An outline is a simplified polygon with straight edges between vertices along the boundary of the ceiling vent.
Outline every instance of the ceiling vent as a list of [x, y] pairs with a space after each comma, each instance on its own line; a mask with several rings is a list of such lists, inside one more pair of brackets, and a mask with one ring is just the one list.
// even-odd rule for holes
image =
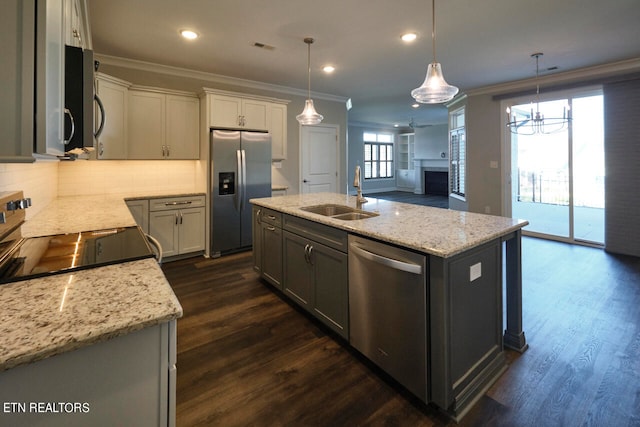
[[253, 46], [256, 47], [267, 50], [273, 50], [276, 48], [273, 46], [258, 42], [254, 42]]

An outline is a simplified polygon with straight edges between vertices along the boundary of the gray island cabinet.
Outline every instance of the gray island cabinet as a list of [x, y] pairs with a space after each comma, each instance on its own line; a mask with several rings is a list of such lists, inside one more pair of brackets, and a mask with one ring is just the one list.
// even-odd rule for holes
[[[331, 192], [251, 200], [254, 216], [254, 266], [263, 278], [332, 329], [426, 403], [434, 404], [455, 419], [460, 419], [506, 369], [505, 346], [523, 353], [527, 347], [522, 325], [521, 292], [521, 229], [527, 221], [387, 201], [371, 198], [367, 204], [357, 205], [355, 197]], [[413, 307], [387, 309], [395, 300], [376, 302], [379, 312], [369, 312], [371, 325], [377, 325], [366, 339], [377, 354], [367, 354], [359, 348], [350, 331], [361, 333], [349, 316], [355, 312], [356, 280], [365, 275], [364, 288], [385, 285], [372, 268], [356, 270], [354, 248], [348, 243], [353, 239], [362, 242], [368, 240], [374, 242], [372, 247], [383, 245], [389, 250], [415, 254], [426, 261], [417, 267], [421, 274], [414, 280], [415, 295], [424, 295], [423, 301]], [[386, 363], [393, 358], [416, 361], [415, 368]], [[391, 323], [398, 313], [403, 313], [405, 326], [394, 329]], [[506, 285], [506, 328], [503, 335], [503, 278]], [[391, 255], [391, 264], [398, 263], [409, 271], [415, 266]], [[336, 206], [356, 213], [345, 215], [332, 215]], [[415, 317], [415, 327], [406, 327], [408, 311]], [[388, 339], [378, 328], [389, 323]], [[378, 316], [390, 316], [389, 322], [371, 321]], [[387, 354], [388, 350], [413, 352], [409, 354]], [[328, 211], [306, 208], [331, 205]], [[411, 340], [413, 344], [405, 346], [402, 340]], [[378, 296], [366, 295], [373, 302]], [[420, 381], [413, 381], [412, 377], [421, 376]], [[405, 297], [397, 292], [398, 300]]]

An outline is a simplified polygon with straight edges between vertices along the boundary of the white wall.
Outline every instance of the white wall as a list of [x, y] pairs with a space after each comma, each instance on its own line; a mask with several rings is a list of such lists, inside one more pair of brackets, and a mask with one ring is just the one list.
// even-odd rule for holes
[[441, 159], [441, 153], [445, 152], [445, 158], [449, 159], [448, 136], [448, 124], [440, 124], [442, 125], [427, 126], [429, 127], [415, 129], [414, 155], [415, 159]]

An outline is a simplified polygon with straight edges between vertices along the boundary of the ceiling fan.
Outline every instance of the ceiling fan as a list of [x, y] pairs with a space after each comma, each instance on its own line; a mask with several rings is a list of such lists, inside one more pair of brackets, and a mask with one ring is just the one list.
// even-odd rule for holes
[[415, 122], [413, 117], [411, 117], [410, 122], [409, 120], [408, 126], [412, 129], [430, 127], [428, 126], [433, 126], [430, 124], [426, 124], [420, 125], [416, 123]]

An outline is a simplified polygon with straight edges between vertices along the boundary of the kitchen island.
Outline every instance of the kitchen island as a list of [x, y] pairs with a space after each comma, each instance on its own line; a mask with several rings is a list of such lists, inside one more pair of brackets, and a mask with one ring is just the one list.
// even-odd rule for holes
[[[345, 339], [427, 404], [433, 403], [456, 419], [461, 418], [506, 368], [504, 346], [525, 352], [527, 346], [522, 326], [521, 295], [521, 228], [528, 224], [521, 220], [393, 202], [371, 198], [364, 204], [358, 204], [354, 196], [330, 193], [317, 193], [250, 200], [254, 207], [254, 263], [261, 276]], [[424, 360], [419, 360], [413, 374], [386, 362], [395, 356], [391, 353], [404, 345], [400, 340], [386, 348], [381, 345], [370, 355], [353, 343], [362, 339], [355, 334], [360, 334], [360, 309], [354, 306], [360, 296], [353, 285], [367, 269], [354, 273], [358, 239], [424, 256], [423, 312], [415, 315], [415, 326], [397, 328], [395, 336], [409, 333], [409, 329], [420, 330], [420, 323], [424, 322]], [[503, 335], [503, 263], [506, 268], [506, 301], [507, 325]], [[416, 359], [414, 354], [399, 354], [399, 360]], [[375, 324], [378, 313], [369, 313], [367, 320]], [[422, 382], [413, 383], [411, 375], [425, 377]], [[299, 271], [302, 264], [308, 265], [308, 271]], [[375, 274], [368, 279], [369, 283], [377, 282]], [[387, 299], [387, 307], [395, 301]], [[378, 324], [378, 328], [384, 328], [384, 322]]]
[[[0, 361], [0, 399], [3, 405], [0, 421], [1, 425], [172, 425], [175, 421], [175, 385], [176, 319], [182, 316], [182, 308], [155, 259], [148, 258], [0, 285]], [[22, 226], [22, 235], [26, 237], [134, 226], [134, 221], [123, 199], [119, 197], [66, 197], [58, 199]]]

